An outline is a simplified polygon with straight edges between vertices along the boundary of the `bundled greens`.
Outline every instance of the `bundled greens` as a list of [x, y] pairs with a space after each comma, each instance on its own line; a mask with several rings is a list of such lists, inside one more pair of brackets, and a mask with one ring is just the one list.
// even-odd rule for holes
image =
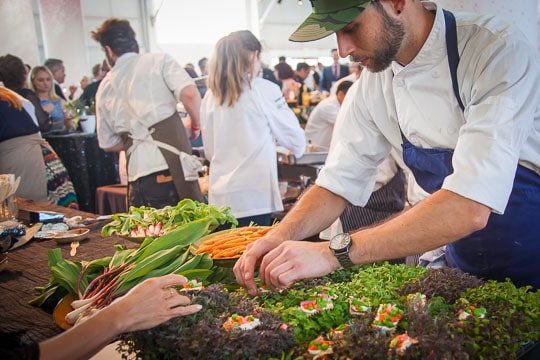
[[115, 234], [123, 236], [138, 237], [143, 238], [147, 236], [156, 237], [167, 233], [186, 223], [200, 219], [210, 219], [210, 229], [215, 228], [226, 223], [237, 224], [237, 220], [230, 212], [228, 208], [217, 208], [214, 206], [188, 199], [183, 199], [175, 206], [167, 206], [161, 209], [157, 209], [150, 207], [130, 207], [128, 213], [119, 213], [112, 215], [113, 221], [103, 227], [102, 232], [103, 237], [110, 236]]
[[29, 303], [37, 306], [41, 306], [49, 302], [51, 297], [62, 296], [67, 293], [71, 294], [76, 301], [71, 304], [75, 311], [67, 315], [66, 319], [70, 324], [94, 310], [104, 307], [136, 285], [146, 279], [173, 273], [183, 275], [190, 279], [196, 278], [204, 279], [212, 273], [211, 269], [213, 264], [208, 254], [193, 255], [190, 251], [190, 245], [208, 233], [213, 220], [209, 218], [205, 218], [189, 222], [164, 235], [157, 239], [147, 238], [137, 249], [130, 249], [117, 245], [117, 250], [113, 256], [86, 262], [69, 261], [62, 258], [60, 248], [48, 251], [49, 265], [52, 275], [50, 283], [45, 287], [38, 289], [42, 294]]

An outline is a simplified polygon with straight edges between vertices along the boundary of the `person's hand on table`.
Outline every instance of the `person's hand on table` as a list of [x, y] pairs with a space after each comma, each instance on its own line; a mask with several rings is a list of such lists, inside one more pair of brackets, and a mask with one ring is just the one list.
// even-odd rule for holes
[[283, 242], [283, 240], [272, 231], [255, 242], [251, 243], [247, 246], [246, 250], [236, 263], [233, 269], [237, 282], [242, 286], [246, 287], [246, 288], [251, 295], [257, 295], [258, 289], [254, 279], [255, 267], [267, 253]]
[[328, 242], [287, 241], [285, 241], [274, 249], [268, 252], [264, 257], [261, 263], [259, 271], [259, 279], [270, 289], [274, 290], [289, 286], [295, 282], [302, 279], [323, 276], [339, 268], [340, 264], [329, 248]]
[[40, 360], [81, 359], [87, 359], [95, 354], [121, 333], [140, 330], [149, 329], [175, 317], [189, 315], [201, 311], [202, 305], [188, 305], [191, 299], [180, 294], [174, 287], [187, 283], [187, 279], [179, 275], [170, 274], [165, 276], [147, 279], [132, 289], [125, 295], [117, 299], [108, 306], [97, 312], [86, 320], [53, 338], [39, 343]]
[[126, 332], [147, 329], [154, 327], [172, 318], [176, 317], [189, 315], [201, 311], [202, 305], [189, 305], [190, 299], [186, 296], [181, 295], [174, 286], [180, 286], [189, 282], [185, 277], [180, 275], [171, 274], [162, 277], [152, 278], [141, 283], [132, 289], [125, 295], [114, 301], [109, 307], [109, 311], [112, 312], [111, 316], [119, 321], [121, 332]]

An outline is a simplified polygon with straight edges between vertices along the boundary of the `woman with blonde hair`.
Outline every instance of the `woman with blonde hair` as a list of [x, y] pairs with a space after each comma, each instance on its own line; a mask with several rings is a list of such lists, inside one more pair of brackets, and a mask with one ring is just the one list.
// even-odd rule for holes
[[[16, 195], [37, 201], [47, 202], [71, 208], [78, 209], [78, 201], [73, 184], [66, 169], [61, 160], [47, 141], [41, 137], [40, 130], [50, 130], [50, 121], [41, 109], [38, 96], [28, 89], [21, 89], [26, 80], [26, 71], [23, 61], [19, 58], [8, 54], [0, 57], [0, 80], [7, 87], [1, 90], [5, 97], [10, 94], [20, 91], [18, 99], [21, 101], [32, 121], [28, 121], [25, 115], [20, 112], [14, 112], [11, 108], [9, 113], [5, 109], [0, 124], [0, 173], [13, 173], [21, 177], [21, 187]], [[17, 100], [9, 102], [19, 109]], [[21, 154], [24, 154], [25, 161], [20, 160]]]
[[202, 102], [201, 111], [202, 132], [205, 154], [210, 163], [209, 203], [219, 206], [228, 206], [239, 221], [239, 226], [247, 225], [252, 221], [259, 225], [270, 225], [271, 213], [283, 210], [278, 184], [276, 152], [276, 144], [285, 147], [298, 157], [303, 154], [305, 147], [305, 137], [296, 117], [287, 104], [278, 86], [270, 81], [258, 77], [262, 67], [260, 56], [262, 48], [258, 39], [250, 31], [236, 31], [219, 40], [209, 61], [208, 68], [208, 90]]
[[52, 124], [50, 131], [61, 130], [65, 129], [70, 130], [74, 128], [74, 125], [70, 118], [65, 116], [66, 111], [65, 104], [65, 100], [61, 99], [55, 92], [54, 87], [53, 76], [50, 70], [44, 66], [37, 66], [32, 69], [30, 76], [30, 81], [32, 89], [37, 95], [39, 97], [42, 108], [51, 116]]

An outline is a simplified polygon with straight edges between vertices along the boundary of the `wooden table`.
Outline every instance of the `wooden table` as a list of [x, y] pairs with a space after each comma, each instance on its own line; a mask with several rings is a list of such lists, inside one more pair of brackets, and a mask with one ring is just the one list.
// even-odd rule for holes
[[[38, 241], [34, 239], [21, 247], [9, 252], [7, 268], [0, 275], [0, 354], [4, 353], [3, 349], [8, 349], [13, 347], [15, 343], [38, 342], [51, 337], [62, 331], [54, 322], [51, 314], [27, 303], [37, 295], [34, 289], [37, 286], [45, 286], [50, 276], [47, 257], [47, 251], [58, 247], [62, 249], [62, 254], [66, 259], [79, 260], [91, 260], [113, 255], [115, 251], [113, 244], [119, 243], [131, 248], [137, 247], [137, 244], [116, 236], [102, 239], [100, 234], [102, 226], [108, 221], [100, 221], [88, 226], [91, 230], [87, 239], [81, 241], [75, 257], [70, 256], [70, 244], [58, 244], [53, 240]], [[79, 215], [96, 219], [96, 215], [45, 203], [40, 203], [18, 198], [19, 208], [24, 210], [55, 211], [63, 213], [68, 217]]]

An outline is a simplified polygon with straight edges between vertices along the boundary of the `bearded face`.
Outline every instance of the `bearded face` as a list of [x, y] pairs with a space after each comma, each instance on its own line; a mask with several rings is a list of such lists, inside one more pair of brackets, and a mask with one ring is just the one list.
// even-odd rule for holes
[[[348, 33], [349, 40], [357, 50], [350, 54], [350, 61], [359, 62], [371, 72], [379, 72], [387, 69], [395, 58], [402, 44], [405, 34], [404, 26], [401, 22], [390, 17], [379, 3], [374, 3], [373, 6], [380, 16], [381, 24], [379, 29], [370, 29], [369, 33], [366, 32], [366, 26], [358, 25], [354, 27], [355, 33]], [[359, 49], [363, 49], [368, 50], [369, 54], [361, 53]], [[372, 44], [369, 47], [365, 44]], [[368, 36], [372, 38], [367, 39]]]

